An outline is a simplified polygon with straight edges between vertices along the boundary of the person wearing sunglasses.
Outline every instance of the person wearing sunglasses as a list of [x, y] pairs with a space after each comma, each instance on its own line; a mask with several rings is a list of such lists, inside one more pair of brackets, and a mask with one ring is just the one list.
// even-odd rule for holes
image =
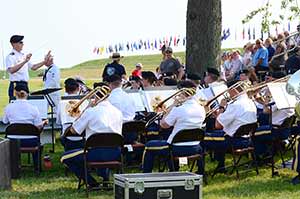
[[14, 35], [10, 38], [10, 42], [11, 44], [13, 49], [12, 50], [7, 56], [5, 61], [6, 63], [6, 67], [9, 74], [9, 80], [10, 82], [8, 92], [10, 102], [13, 99], [14, 95], [14, 88], [15, 84], [20, 82], [26, 84], [28, 87], [29, 75], [28, 68], [33, 69], [31, 70], [36, 70], [43, 66], [51, 56], [51, 54], [50, 56], [51, 51], [49, 51], [44, 60], [38, 63], [34, 64], [33, 65], [30, 61], [32, 55], [31, 53], [27, 54], [22, 53], [23, 48], [24, 44], [23, 42], [24, 36], [20, 35]]

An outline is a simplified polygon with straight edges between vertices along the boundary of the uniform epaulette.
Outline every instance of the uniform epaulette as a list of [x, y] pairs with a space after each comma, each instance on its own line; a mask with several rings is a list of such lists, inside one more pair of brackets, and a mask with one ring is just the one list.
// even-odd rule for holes
[[14, 54], [16, 53], [12, 52], [8, 55], [16, 55]]

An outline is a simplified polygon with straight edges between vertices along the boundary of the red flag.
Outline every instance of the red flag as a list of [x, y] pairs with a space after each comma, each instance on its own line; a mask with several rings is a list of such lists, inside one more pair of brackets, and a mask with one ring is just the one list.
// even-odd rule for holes
[[174, 46], [177, 46], [177, 39], [175, 35], [174, 38]]

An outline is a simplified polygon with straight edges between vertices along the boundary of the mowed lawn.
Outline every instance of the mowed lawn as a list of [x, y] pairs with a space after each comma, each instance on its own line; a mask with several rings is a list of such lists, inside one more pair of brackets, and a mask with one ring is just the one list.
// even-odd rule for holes
[[[209, 176], [208, 181], [208, 185], [203, 186], [203, 194], [205, 199], [267, 199], [272, 198], [285, 199], [300, 198], [300, 185], [294, 186], [290, 184], [291, 178], [297, 174], [289, 169], [279, 169], [280, 176], [272, 178], [270, 168], [260, 168], [260, 173], [257, 177], [254, 171], [248, 173], [242, 174], [240, 180], [235, 180], [235, 175], [223, 174], [216, 175], [213, 179]], [[65, 177], [63, 165], [59, 162], [63, 149], [59, 141], [59, 137], [57, 134], [57, 140], [55, 153], [50, 154], [54, 167], [48, 171], [43, 171], [39, 177], [35, 176], [30, 168], [25, 168], [21, 178], [13, 181], [12, 191], [0, 191], [0, 198], [25, 198], [62, 198], [66, 199], [85, 198], [85, 194], [83, 190], [77, 191], [77, 182], [75, 177], [71, 174]], [[78, 75], [86, 79], [88, 85], [91, 86], [93, 82], [98, 81], [104, 65], [111, 60], [107, 59], [105, 60], [96, 60], [83, 63], [70, 69], [66, 69], [62, 70], [62, 76], [61, 85], [63, 86], [64, 79], [71, 76]], [[161, 59], [161, 55], [153, 55], [149, 56], [125, 57], [122, 61], [126, 67], [128, 72], [133, 71], [135, 63], [140, 62], [144, 64], [144, 70], [154, 70], [159, 64]], [[8, 80], [0, 80], [0, 115], [3, 115], [3, 109], [8, 102], [7, 93]], [[29, 83], [31, 91], [42, 89], [43, 85], [40, 77], [36, 77], [40, 72], [31, 73], [32, 78]], [[113, 198], [113, 191], [92, 192], [90, 198], [109, 199]], [[206, 158], [206, 170], [210, 172], [216, 166], [216, 162], [211, 162], [210, 158]], [[126, 173], [131, 173], [140, 172], [138, 169], [125, 169]], [[49, 152], [51, 145], [46, 145], [44, 149], [43, 155]], [[184, 53], [178, 53], [175, 55], [184, 58]], [[227, 165], [231, 163], [229, 155], [226, 160]], [[277, 165], [280, 166], [280, 161], [277, 161]], [[26, 155], [22, 160], [26, 160]], [[287, 158], [291, 158], [290, 154]]]

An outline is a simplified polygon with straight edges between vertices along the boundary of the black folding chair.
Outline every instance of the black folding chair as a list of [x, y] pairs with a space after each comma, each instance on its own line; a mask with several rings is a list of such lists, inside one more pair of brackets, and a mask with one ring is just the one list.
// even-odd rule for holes
[[[141, 154], [145, 146], [144, 143], [141, 142], [141, 136], [145, 133], [145, 129], [146, 121], [136, 120], [134, 121], [130, 121], [123, 123], [122, 130], [122, 134], [124, 138], [124, 144], [126, 148], [127, 146], [127, 152], [129, 152], [127, 155], [131, 155], [133, 153], [129, 153], [132, 152], [137, 156], [140, 154], [138, 154], [139, 150]], [[128, 165], [128, 163], [125, 159], [125, 163], [127, 167]], [[137, 160], [137, 162], [141, 163], [141, 160]], [[129, 151], [130, 148], [132, 148], [132, 151]]]
[[[87, 183], [87, 173], [88, 169], [104, 169], [102, 168], [116, 169], [118, 173], [123, 173], [123, 158], [122, 151], [124, 143], [122, 135], [115, 133], [96, 133], [92, 135], [85, 141], [84, 154], [83, 152], [84, 164], [85, 180], [84, 184], [86, 185], [86, 194], [88, 198], [88, 195], [90, 190]], [[88, 161], [87, 158], [88, 153], [91, 149], [95, 149], [96, 148], [120, 148], [121, 152], [120, 158], [118, 160], [110, 161]], [[78, 188], [79, 190], [81, 186], [81, 179], [79, 179]]]
[[[204, 165], [204, 152], [202, 153], [186, 156], [180, 156], [180, 153], [178, 156], [174, 156], [173, 154], [173, 150], [174, 144], [185, 142], [199, 141], [199, 142], [203, 141], [204, 137], [204, 131], [201, 129], [198, 128], [194, 129], [185, 129], [178, 132], [174, 137], [170, 146], [169, 145], [171, 161], [172, 165], [172, 169], [173, 171], [175, 170], [174, 165], [174, 161], [178, 162], [180, 158], [184, 157], [187, 158], [188, 162], [188, 163], [192, 161], [192, 165], [190, 167], [190, 172], [192, 172], [195, 165], [196, 161], [201, 160], [203, 161], [203, 167]], [[204, 167], [203, 170], [204, 172]]]
[[41, 159], [42, 147], [40, 144], [40, 135], [42, 131], [32, 124], [28, 124], [16, 123], [15, 124], [11, 124], [6, 128], [5, 133], [5, 137], [14, 136], [36, 136], [38, 140], [38, 142], [37, 146], [29, 147], [20, 147], [20, 152], [22, 153], [26, 153], [30, 154], [37, 153], [38, 155], [38, 162], [36, 174], [37, 172], [38, 176], [41, 170]]
[[[229, 150], [231, 154], [233, 159], [233, 163], [232, 168], [233, 166], [232, 172], [236, 171], [236, 176], [238, 180], [239, 178], [239, 172], [238, 168], [244, 165], [248, 164], [250, 168], [253, 163], [257, 174], [258, 175], [259, 174], [257, 162], [255, 154], [255, 149], [252, 141], [257, 127], [257, 123], [250, 123], [252, 124], [247, 124], [240, 127], [238, 129], [234, 135], [233, 137], [228, 137], [230, 147]], [[235, 147], [234, 144], [235, 139], [241, 139], [245, 137], [248, 141], [247, 147]], [[241, 160], [243, 156], [243, 155], [251, 153], [252, 160], [246, 161], [248, 162], [241, 163]]]

